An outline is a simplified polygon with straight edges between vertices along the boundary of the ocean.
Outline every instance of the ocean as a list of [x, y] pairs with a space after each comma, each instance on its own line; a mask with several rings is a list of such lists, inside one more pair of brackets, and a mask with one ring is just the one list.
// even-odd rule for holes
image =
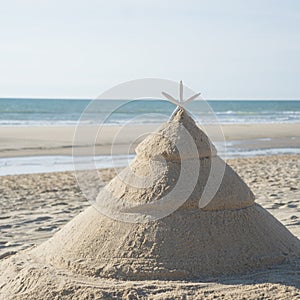
[[[295, 123], [300, 122], [300, 101], [291, 101], [287, 100], [277, 101], [239, 101], [207, 101], [211, 109], [201, 101], [194, 101], [187, 108], [202, 121], [210, 122], [213, 110], [215, 120], [221, 124], [246, 124], [257, 123], [261, 124], [272, 123]], [[91, 100], [36, 99], [0, 99], [0, 126], [4, 131], [6, 126], [66, 126], [77, 125], [84, 111], [90, 104]], [[100, 100], [89, 111], [82, 122], [89, 124], [103, 123], [109, 125], [120, 125], [130, 122], [141, 124], [160, 124], [171, 114], [175, 106], [167, 101], [156, 101], [152, 100], [127, 102], [123, 100]], [[0, 176], [14, 174], [22, 174], [74, 170], [73, 160], [71, 156], [57, 156], [40, 156], [32, 157], [0, 158]], [[291, 154], [300, 154], [300, 148], [262, 148], [254, 149], [248, 147], [245, 141], [230, 142], [226, 142], [226, 153], [222, 153], [222, 145], [215, 144], [222, 158], [248, 157], [262, 155]], [[135, 156], [121, 155], [113, 158], [105, 155], [94, 157], [97, 168], [124, 167]], [[105, 118], [114, 110], [110, 116]]]
[[[82, 114], [92, 100], [39, 99], [0, 99], [0, 126], [44, 126], [61, 125], [65, 126], [77, 124]], [[215, 115], [216, 120], [221, 124], [269, 123], [287, 123], [300, 122], [300, 101], [291, 101], [287, 100], [277, 101], [256, 100], [250, 101], [247, 100], [235, 101], [226, 100], [228, 101], [207, 101]], [[104, 118], [111, 112], [117, 103], [118, 108], [104, 122], [108, 125], [122, 125], [129, 121], [142, 124], [161, 123], [161, 115], [169, 116], [174, 109], [174, 105], [166, 101], [156, 101], [152, 100], [144, 101], [137, 100], [129, 103], [123, 100], [100, 100], [98, 105], [93, 106], [93, 111], [89, 112], [89, 118], [85, 118], [84, 122], [91, 124], [104, 121]], [[209, 119], [209, 112], [202, 101], [194, 101], [188, 107], [189, 110], [201, 119]]]

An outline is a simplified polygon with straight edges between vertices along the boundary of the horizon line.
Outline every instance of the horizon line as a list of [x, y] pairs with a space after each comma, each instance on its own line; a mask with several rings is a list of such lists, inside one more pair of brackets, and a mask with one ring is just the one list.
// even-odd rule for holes
[[[92, 100], [143, 100], [141, 99], [124, 99], [120, 98], [120, 99], [115, 98], [105, 99], [101, 99], [85, 97], [81, 98], [75, 97], [0, 97], [0, 100], [7, 100], [11, 99], [16, 100], [16, 99], [25, 100], [76, 100], [78, 101], [83, 100], [87, 101], [87, 100], [91, 101]], [[204, 98], [203, 100], [199, 99], [195, 99], [194, 101], [245, 101], [300, 101], [300, 97], [298, 98], [256, 98], [258, 97], [252, 98], [231, 98], [225, 97], [227, 98]], [[164, 99], [158, 99], [161, 100], [166, 100]]]

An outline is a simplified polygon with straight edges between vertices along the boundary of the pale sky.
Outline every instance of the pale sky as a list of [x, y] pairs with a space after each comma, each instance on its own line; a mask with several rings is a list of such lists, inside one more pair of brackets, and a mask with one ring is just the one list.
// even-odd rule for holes
[[110, 87], [128, 80], [150, 77], [178, 80], [182, 79], [192, 90], [201, 91], [204, 99], [300, 99], [300, 0], [208, 0], [204, 1], [124, 0], [117, 1], [111, 0], [0, 0], [0, 97], [33, 97], [94, 98]]

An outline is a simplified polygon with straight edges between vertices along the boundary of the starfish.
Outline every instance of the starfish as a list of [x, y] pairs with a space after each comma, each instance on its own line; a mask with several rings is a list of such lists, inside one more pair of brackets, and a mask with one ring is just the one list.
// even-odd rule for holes
[[182, 81], [180, 81], [179, 88], [179, 100], [177, 100], [173, 97], [167, 93], [166, 92], [162, 92], [162, 95], [168, 99], [168, 100], [174, 104], [179, 107], [182, 107], [194, 100], [202, 93], [198, 93], [194, 95], [186, 100], [183, 100], [183, 85]]

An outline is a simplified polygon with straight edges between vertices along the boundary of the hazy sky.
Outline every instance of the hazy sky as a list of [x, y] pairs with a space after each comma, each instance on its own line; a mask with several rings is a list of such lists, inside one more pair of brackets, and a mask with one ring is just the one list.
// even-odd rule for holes
[[177, 80], [183, 79], [186, 84], [196, 91], [201, 91], [204, 98], [239, 99], [263, 98], [290, 99], [300, 98], [300, 0], [222, 0], [190, 1], [138, 0], [134, 1], [94, 0], [77, 1], [73, 0], [0, 0], [0, 97], [53, 97], [94, 98], [113, 85], [129, 80], [147, 77], [156, 77]]

